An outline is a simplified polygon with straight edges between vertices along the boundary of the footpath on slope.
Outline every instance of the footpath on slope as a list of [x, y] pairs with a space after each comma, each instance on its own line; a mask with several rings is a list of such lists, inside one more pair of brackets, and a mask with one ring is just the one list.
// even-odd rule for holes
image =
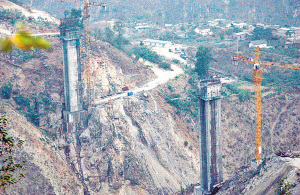
[[[53, 36], [60, 35], [60, 32], [51, 32], [49, 33], [40, 33], [32, 34], [32, 36]], [[13, 33], [8, 30], [1, 28], [0, 29], [0, 34], [11, 35], [13, 35]]]
[[[153, 71], [158, 78], [157, 78], [154, 80], [149, 82], [143, 86], [139, 88], [132, 90], [129, 91], [135, 93], [136, 93], [153, 89], [162, 84], [164, 84], [170, 80], [170, 79], [174, 79], [177, 76], [183, 73], [183, 69], [174, 64], [171, 65], [171, 69], [174, 71], [169, 70], [165, 70], [158, 68], [158, 66], [149, 62], [145, 62], [145, 65], [151, 65]], [[116, 95], [102, 99], [103, 100], [97, 100], [96, 99], [95, 104], [98, 105], [102, 103], [107, 103], [108, 101], [116, 99], [127, 96], [127, 93], [121, 93], [123, 94]]]

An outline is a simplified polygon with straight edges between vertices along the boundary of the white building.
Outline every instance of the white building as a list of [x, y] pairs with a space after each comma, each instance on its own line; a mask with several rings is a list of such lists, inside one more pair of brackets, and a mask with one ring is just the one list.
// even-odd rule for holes
[[163, 47], [167, 47], [171, 46], [171, 42], [167, 41], [156, 40], [152, 39], [144, 39], [146, 40], [142, 41], [143, 44], [147, 46], [156, 46]]
[[266, 48], [270, 48], [270, 46], [267, 46], [267, 41], [265, 40], [254, 40], [256, 41], [251, 41], [249, 44], [249, 48], [254, 47]]
[[138, 30], [143, 30], [150, 29], [150, 26], [148, 25], [144, 25], [140, 26], [135, 26], [135, 29]]
[[267, 28], [267, 25], [261, 23], [257, 23], [256, 26], [259, 27], [263, 28]]
[[291, 31], [291, 29], [289, 28], [280, 28], [278, 29], [276, 34], [280, 36], [286, 36], [287, 31]]
[[218, 25], [220, 23], [217, 21], [208, 21], [208, 26], [214, 27]]
[[241, 29], [248, 26], [248, 24], [246, 23], [231, 23], [236, 27], [241, 28]]
[[299, 36], [300, 34], [300, 27], [291, 27], [291, 29], [295, 35], [295, 36]]
[[194, 33], [195, 32], [201, 35], [205, 36], [209, 35], [213, 35], [213, 33], [210, 29], [206, 29], [200, 30], [199, 28], [195, 28], [197, 29], [194, 29]]
[[172, 29], [173, 28], [173, 24], [165, 24], [165, 28], [168, 29]]
[[240, 32], [238, 33], [234, 33], [233, 36], [237, 38], [239, 40], [246, 40], [248, 38], [249, 34], [250, 33], [244, 32]]

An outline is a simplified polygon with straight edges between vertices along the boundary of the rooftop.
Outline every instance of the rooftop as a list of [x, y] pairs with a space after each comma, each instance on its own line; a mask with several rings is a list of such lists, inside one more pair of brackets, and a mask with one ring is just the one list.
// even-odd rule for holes
[[254, 45], [267, 44], [267, 41], [265, 40], [257, 40], [249, 42]]
[[168, 44], [171, 42], [167, 41], [165, 41], [150, 39], [147, 39], [143, 40], [143, 42], [147, 42], [156, 43]]

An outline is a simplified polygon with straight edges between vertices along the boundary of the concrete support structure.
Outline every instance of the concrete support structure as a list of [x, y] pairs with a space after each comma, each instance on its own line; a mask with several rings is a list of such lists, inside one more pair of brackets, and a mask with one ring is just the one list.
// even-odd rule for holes
[[198, 99], [199, 101], [199, 136], [200, 158], [200, 186], [196, 189], [194, 194], [211, 194], [214, 185], [223, 182], [222, 152], [222, 146], [221, 123], [221, 89], [222, 85], [220, 81], [216, 79], [217, 80], [203, 80], [198, 83], [199, 93]]
[[72, 22], [72, 19], [66, 18], [68, 19], [61, 20], [60, 33], [62, 42], [63, 50], [63, 66], [64, 86], [65, 104], [64, 119], [68, 122], [73, 122], [79, 113], [76, 112], [82, 111], [81, 92], [81, 75], [80, 52], [80, 44], [79, 39], [80, 39], [78, 27], [74, 26], [75, 22]]

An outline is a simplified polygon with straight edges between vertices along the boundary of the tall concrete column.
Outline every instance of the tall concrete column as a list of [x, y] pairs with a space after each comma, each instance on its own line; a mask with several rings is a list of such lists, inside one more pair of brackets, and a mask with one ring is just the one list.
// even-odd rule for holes
[[79, 56], [79, 40], [77, 39], [63, 39], [63, 67], [64, 81], [64, 85], [65, 103], [66, 111], [73, 112], [75, 112], [81, 110], [80, 91], [81, 72]]
[[195, 190], [195, 194], [210, 194], [213, 189], [213, 186], [223, 181], [222, 153], [222, 146], [221, 123], [221, 84], [219, 80], [204, 80], [199, 82], [198, 86], [199, 90], [199, 94], [198, 98], [199, 102], [199, 136], [200, 158], [200, 186]]
[[80, 36], [78, 24], [78, 20], [71, 18], [65, 18], [61, 21], [60, 30], [60, 34], [62, 42], [63, 50], [63, 66], [64, 86], [65, 106], [64, 115], [64, 119], [67, 123], [71, 123], [78, 120], [80, 117], [80, 112], [82, 111], [81, 90], [81, 74], [80, 51]]

